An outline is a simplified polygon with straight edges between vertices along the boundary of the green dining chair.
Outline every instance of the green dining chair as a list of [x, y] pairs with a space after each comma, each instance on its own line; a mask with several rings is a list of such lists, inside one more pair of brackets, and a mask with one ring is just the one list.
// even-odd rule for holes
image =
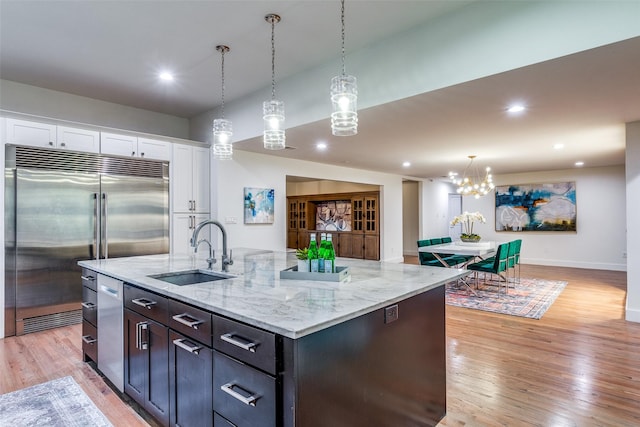
[[505, 293], [508, 293], [508, 278], [506, 277], [508, 266], [508, 261], [509, 243], [503, 243], [498, 246], [495, 257], [482, 261], [468, 265], [466, 269], [473, 271], [475, 282], [477, 288], [479, 281], [479, 273], [482, 272], [486, 283], [486, 274], [488, 273], [492, 275], [498, 276], [498, 292], [500, 289], [501, 283], [505, 282]]
[[[421, 265], [433, 266], [442, 267], [442, 265], [438, 259], [431, 253], [418, 251], [419, 259]], [[425, 239], [421, 240], [418, 240], [417, 243], [418, 248], [432, 245], [431, 239]]]

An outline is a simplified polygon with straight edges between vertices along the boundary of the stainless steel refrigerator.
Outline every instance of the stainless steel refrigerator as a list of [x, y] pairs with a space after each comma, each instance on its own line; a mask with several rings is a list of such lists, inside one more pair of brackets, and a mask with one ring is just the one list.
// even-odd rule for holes
[[77, 264], [78, 260], [109, 258], [149, 254], [167, 253], [169, 249], [169, 196], [168, 163], [150, 160], [112, 157], [86, 153], [7, 145], [6, 149], [5, 188], [5, 335], [19, 335], [59, 326], [81, 322], [81, 306], [82, 294], [81, 271]]

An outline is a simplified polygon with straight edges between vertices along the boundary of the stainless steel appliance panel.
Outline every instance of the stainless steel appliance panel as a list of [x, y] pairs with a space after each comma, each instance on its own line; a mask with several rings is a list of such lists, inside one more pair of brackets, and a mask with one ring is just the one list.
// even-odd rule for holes
[[97, 293], [98, 307], [98, 326], [97, 330], [98, 340], [98, 368], [120, 391], [124, 393], [124, 369], [123, 332], [123, 282], [104, 275], [98, 275]]
[[99, 174], [40, 170], [18, 169], [16, 173], [16, 280], [16, 327], [18, 336], [24, 332], [24, 319], [79, 309], [81, 301], [81, 270], [77, 264], [79, 260], [94, 258], [97, 246], [95, 238], [97, 205], [95, 196], [99, 191]]
[[101, 240], [101, 258], [108, 258], [122, 257], [139, 255], [167, 253], [169, 249], [169, 183], [167, 178], [153, 178], [107, 175], [103, 175], [101, 181], [101, 206], [102, 220], [100, 236]]

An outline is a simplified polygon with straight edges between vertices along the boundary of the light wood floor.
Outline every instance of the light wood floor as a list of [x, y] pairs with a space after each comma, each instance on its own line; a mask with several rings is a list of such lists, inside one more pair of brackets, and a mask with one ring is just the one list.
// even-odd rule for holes
[[[522, 265], [522, 276], [566, 280], [569, 284], [540, 321], [447, 306], [448, 383], [447, 416], [438, 426], [580, 426], [640, 426], [640, 324], [623, 321], [626, 292], [626, 273], [618, 272]], [[90, 367], [81, 360], [81, 327], [78, 325], [0, 340], [0, 394], [70, 374], [115, 426], [146, 426], [146, 422], [118, 397]]]

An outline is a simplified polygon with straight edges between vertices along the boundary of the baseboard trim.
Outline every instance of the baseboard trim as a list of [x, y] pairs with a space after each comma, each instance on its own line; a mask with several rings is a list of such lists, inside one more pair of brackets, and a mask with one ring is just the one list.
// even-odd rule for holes
[[628, 321], [633, 322], [640, 323], [640, 309], [635, 309], [629, 308], [628, 304], [628, 300], [627, 303], [625, 313], [625, 319]]
[[586, 262], [581, 261], [549, 259], [529, 258], [524, 258], [520, 259], [522, 264], [529, 264], [550, 266], [565, 267], [600, 270], [623, 271], [627, 271], [627, 264]]

